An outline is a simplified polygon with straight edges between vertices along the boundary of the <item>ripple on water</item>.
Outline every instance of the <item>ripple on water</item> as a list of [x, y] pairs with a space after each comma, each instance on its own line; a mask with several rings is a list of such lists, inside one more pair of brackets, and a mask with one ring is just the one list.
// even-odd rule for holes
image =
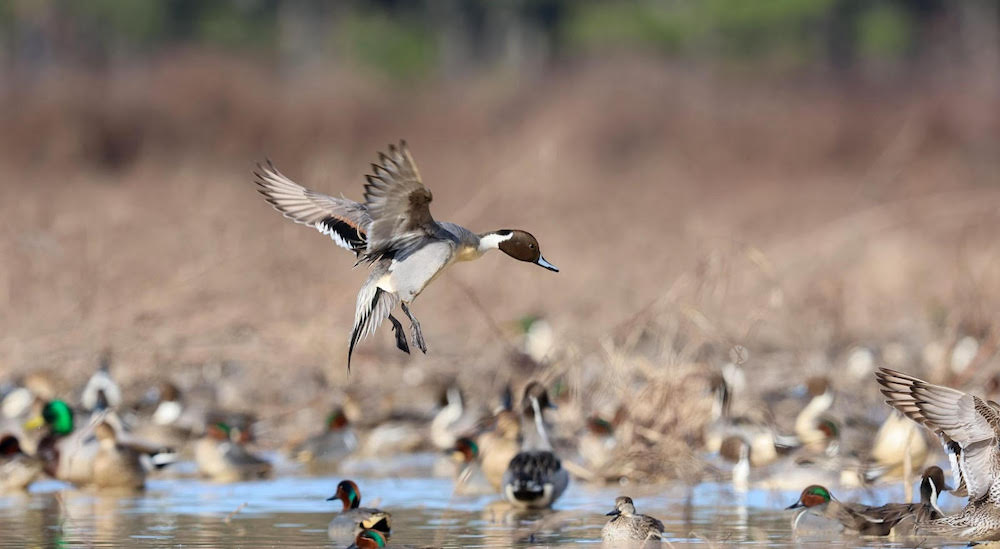
[[[393, 543], [451, 547], [506, 547], [514, 545], [545, 544], [568, 546], [597, 542], [610, 505], [618, 494], [632, 494], [640, 511], [662, 518], [673, 546], [711, 547], [728, 541], [763, 547], [836, 547], [885, 546], [881, 541], [852, 539], [831, 533], [815, 539], [793, 540], [788, 529], [792, 515], [781, 510], [799, 494], [750, 491], [744, 500], [736, 497], [724, 486], [709, 484], [690, 489], [682, 486], [593, 487], [573, 484], [553, 512], [519, 512], [493, 497], [451, 497], [452, 484], [448, 479], [421, 478], [413, 479], [359, 479], [364, 503], [393, 512]], [[31, 495], [0, 498], [0, 547], [46, 546], [143, 547], [183, 545], [188, 547], [251, 546], [329, 546], [326, 527], [338, 504], [325, 501], [340, 478], [283, 478], [267, 481], [221, 485], [186, 479], [154, 480], [145, 495], [134, 497], [105, 497], [67, 489], [60, 483], [47, 481], [34, 486]], [[898, 499], [899, 493], [868, 494], [866, 501]], [[843, 494], [844, 499], [865, 498], [865, 494]], [[961, 504], [951, 500], [952, 508]]]

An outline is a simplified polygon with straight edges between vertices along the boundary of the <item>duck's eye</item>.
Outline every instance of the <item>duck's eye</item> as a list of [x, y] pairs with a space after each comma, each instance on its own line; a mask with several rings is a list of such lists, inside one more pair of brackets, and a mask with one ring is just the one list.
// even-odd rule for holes
[[535, 249], [535, 245], [533, 244], [529, 244], [529, 248], [531, 249]]

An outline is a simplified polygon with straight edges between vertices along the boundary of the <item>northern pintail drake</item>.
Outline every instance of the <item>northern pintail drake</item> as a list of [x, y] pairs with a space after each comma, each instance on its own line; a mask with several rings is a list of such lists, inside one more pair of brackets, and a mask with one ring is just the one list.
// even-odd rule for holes
[[607, 541], [623, 541], [630, 540], [634, 541], [661, 540], [664, 529], [664, 525], [661, 521], [650, 516], [636, 513], [632, 498], [620, 495], [615, 501], [615, 508], [605, 515], [612, 517], [602, 529], [602, 540]]
[[891, 503], [879, 506], [871, 506], [855, 503], [844, 503], [836, 499], [826, 487], [813, 485], [804, 489], [798, 501], [787, 509], [800, 509], [793, 523], [793, 528], [805, 514], [810, 513], [830, 519], [839, 523], [844, 530], [862, 535], [880, 536], [913, 534], [913, 526], [940, 519], [943, 515], [937, 504], [937, 500], [942, 490], [949, 489], [945, 484], [943, 471], [939, 467], [933, 466], [926, 469], [922, 475], [920, 489], [921, 503]]
[[537, 239], [526, 231], [507, 229], [478, 234], [456, 224], [436, 221], [430, 213], [431, 192], [423, 183], [404, 140], [398, 146], [390, 145], [388, 154], [379, 153], [378, 162], [372, 164], [373, 173], [367, 176], [363, 203], [322, 194], [299, 185], [283, 175], [269, 162], [254, 172], [260, 192], [281, 214], [295, 222], [311, 226], [332, 238], [336, 244], [355, 253], [359, 262], [369, 262], [372, 266], [371, 273], [358, 295], [348, 355], [348, 369], [355, 345], [369, 335], [387, 318], [392, 323], [398, 349], [408, 353], [409, 348], [401, 323], [390, 314], [398, 304], [410, 320], [413, 341], [422, 352], [427, 352], [420, 325], [408, 307], [429, 283], [453, 262], [473, 260], [496, 248], [518, 260], [533, 263], [558, 273], [557, 268], [542, 257]]
[[122, 401], [122, 392], [120, 387], [110, 375], [110, 369], [112, 358], [111, 349], [105, 349], [100, 356], [98, 368], [88, 380], [81, 395], [81, 404], [84, 410], [91, 412], [97, 412], [109, 409], [117, 409]]
[[917, 524], [916, 528], [920, 534], [936, 534], [978, 541], [1000, 541], [1000, 438], [1000, 404], [951, 388], [932, 384], [912, 376], [886, 368], [880, 368], [875, 375], [888, 404], [938, 435], [952, 464], [952, 472], [957, 484], [953, 494], [968, 494], [969, 502], [961, 512]]
[[330, 522], [328, 526], [328, 535], [333, 542], [340, 543], [349, 543], [365, 530], [375, 530], [387, 539], [391, 533], [391, 515], [378, 509], [361, 507], [361, 493], [356, 483], [350, 480], [343, 480], [338, 485], [335, 493], [326, 501], [340, 500], [343, 505], [342, 509]]
[[534, 423], [534, 429], [522, 427], [523, 438], [520, 451], [511, 460], [503, 476], [502, 487], [505, 498], [514, 506], [523, 508], [540, 509], [549, 508], [564, 492], [569, 482], [569, 474], [553, 451], [544, 422], [543, 411], [548, 408], [554, 408], [544, 387], [539, 382], [532, 382], [526, 387], [522, 405], [522, 424], [529, 421]]

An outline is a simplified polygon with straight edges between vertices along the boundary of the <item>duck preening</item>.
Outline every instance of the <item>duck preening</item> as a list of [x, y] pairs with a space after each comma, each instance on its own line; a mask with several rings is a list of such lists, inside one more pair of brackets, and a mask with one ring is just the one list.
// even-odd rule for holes
[[389, 145], [388, 154], [380, 153], [364, 188], [364, 202], [359, 203], [342, 197], [332, 197], [303, 187], [280, 173], [270, 162], [259, 166], [255, 174], [260, 194], [282, 214], [295, 222], [311, 226], [332, 238], [336, 244], [355, 253], [359, 263], [368, 261], [372, 266], [371, 273], [358, 295], [348, 354], [348, 369], [355, 345], [375, 331], [383, 320], [388, 319], [393, 327], [398, 349], [408, 353], [409, 346], [401, 324], [391, 313], [398, 304], [410, 320], [413, 344], [426, 353], [426, 344], [420, 325], [408, 306], [442, 270], [454, 262], [474, 260], [493, 249], [499, 249], [511, 257], [558, 272], [557, 268], [542, 257], [537, 239], [526, 231], [505, 229], [478, 234], [456, 224], [436, 221], [428, 209], [433, 196], [423, 182], [404, 140], [398, 145]]

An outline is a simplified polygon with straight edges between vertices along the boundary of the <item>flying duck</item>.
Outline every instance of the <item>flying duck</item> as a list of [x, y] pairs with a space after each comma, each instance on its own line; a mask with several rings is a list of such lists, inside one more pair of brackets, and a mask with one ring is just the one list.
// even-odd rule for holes
[[299, 185], [283, 175], [268, 161], [254, 172], [259, 191], [273, 207], [292, 221], [310, 226], [331, 237], [336, 244], [355, 253], [359, 264], [366, 261], [372, 266], [370, 275], [358, 294], [348, 356], [348, 370], [355, 345], [373, 332], [387, 317], [392, 324], [398, 349], [409, 353], [409, 346], [400, 322], [390, 314], [398, 303], [410, 321], [413, 341], [422, 352], [427, 353], [419, 322], [407, 307], [442, 270], [453, 262], [475, 260], [491, 249], [499, 249], [511, 257], [558, 272], [557, 268], [542, 257], [537, 239], [526, 231], [505, 229], [478, 234], [456, 224], [436, 221], [428, 209], [433, 196], [422, 180], [404, 140], [398, 145], [390, 145], [388, 154], [380, 153], [365, 186], [363, 203], [319, 193]]

